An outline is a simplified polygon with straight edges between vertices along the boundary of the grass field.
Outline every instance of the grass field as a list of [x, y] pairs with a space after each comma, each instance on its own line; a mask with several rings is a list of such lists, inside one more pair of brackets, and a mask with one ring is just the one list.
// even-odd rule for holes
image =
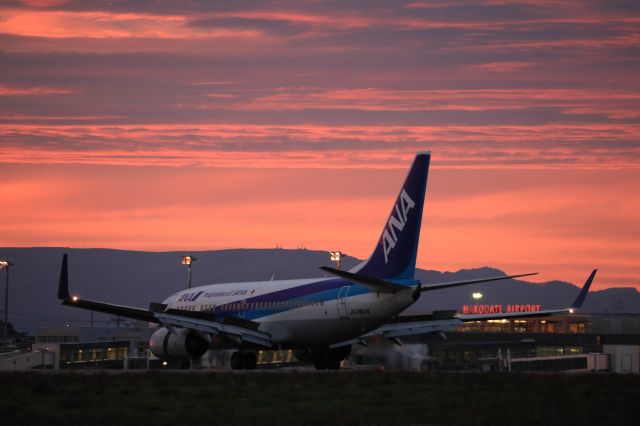
[[0, 373], [0, 422], [4, 425], [92, 425], [159, 425], [272, 424], [321, 425], [325, 424], [472, 425], [637, 425], [637, 407], [640, 402], [640, 376], [622, 375], [592, 375], [451, 374], [378, 372], [309, 373], [294, 372], [208, 373], [173, 372], [114, 373]]

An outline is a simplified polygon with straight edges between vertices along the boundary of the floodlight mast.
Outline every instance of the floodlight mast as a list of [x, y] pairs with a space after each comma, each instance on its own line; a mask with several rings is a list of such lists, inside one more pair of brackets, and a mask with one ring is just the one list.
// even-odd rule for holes
[[2, 343], [4, 348], [8, 347], [7, 337], [8, 323], [9, 325], [8, 318], [8, 308], [9, 302], [8, 304], [9, 294], [9, 270], [13, 263], [7, 260], [0, 260], [0, 270], [6, 269], [5, 294], [4, 318], [3, 335]]
[[336, 262], [337, 264], [337, 269], [340, 270], [341, 268], [341, 258], [346, 254], [340, 251], [329, 251], [329, 252], [331, 256], [331, 260]]
[[191, 286], [191, 279], [192, 273], [191, 266], [193, 262], [197, 260], [197, 258], [190, 255], [186, 255], [188, 256], [182, 256], [181, 263], [188, 266], [188, 287], [190, 290]]

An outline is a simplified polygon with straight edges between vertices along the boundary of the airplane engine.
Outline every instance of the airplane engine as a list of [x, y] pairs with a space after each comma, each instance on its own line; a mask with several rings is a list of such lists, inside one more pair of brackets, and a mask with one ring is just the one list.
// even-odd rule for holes
[[149, 347], [154, 356], [163, 359], [182, 359], [180, 360], [195, 358], [202, 356], [209, 348], [209, 340], [195, 331], [182, 329], [174, 332], [165, 327], [159, 327], [152, 335], [149, 341]]

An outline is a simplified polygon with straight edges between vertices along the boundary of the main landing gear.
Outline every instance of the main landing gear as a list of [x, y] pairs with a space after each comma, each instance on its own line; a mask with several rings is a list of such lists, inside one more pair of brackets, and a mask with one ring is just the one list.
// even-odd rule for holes
[[325, 357], [314, 360], [314, 366], [316, 370], [336, 370], [340, 369], [341, 360], [331, 357]]
[[349, 345], [343, 347], [331, 349], [327, 347], [317, 347], [297, 350], [294, 354], [298, 360], [305, 362], [312, 361], [316, 370], [338, 370], [340, 367], [341, 361], [348, 357], [351, 351], [351, 346]]
[[246, 351], [242, 352], [240, 351], [236, 351], [232, 353], [230, 362], [232, 369], [236, 370], [240, 369], [244, 369], [251, 370], [255, 369], [257, 365], [257, 357], [254, 351]]

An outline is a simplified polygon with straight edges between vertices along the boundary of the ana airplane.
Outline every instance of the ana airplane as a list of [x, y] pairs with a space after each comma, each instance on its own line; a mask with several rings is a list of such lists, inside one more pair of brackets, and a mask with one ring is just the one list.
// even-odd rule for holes
[[158, 325], [148, 342], [152, 353], [159, 358], [185, 360], [200, 357], [209, 349], [236, 348], [231, 359], [232, 369], [256, 368], [256, 349], [293, 349], [297, 359], [314, 362], [316, 369], [336, 369], [349, 354], [353, 344], [364, 344], [372, 336], [382, 336], [399, 344], [402, 336], [446, 331], [456, 327], [465, 321], [550, 315], [561, 312], [572, 312], [582, 305], [596, 272], [592, 272], [573, 304], [567, 309], [480, 315], [439, 314], [404, 317], [399, 315], [425, 292], [446, 288], [534, 275], [524, 274], [424, 285], [414, 277], [430, 156], [430, 152], [418, 153], [388, 217], [384, 223], [380, 237], [370, 257], [349, 272], [325, 266], [320, 268], [334, 277], [276, 281], [251, 282], [207, 285], [177, 292], [160, 303], [151, 303], [148, 310], [83, 299], [69, 294], [67, 254], [63, 256], [58, 293], [61, 304], [147, 321]]

